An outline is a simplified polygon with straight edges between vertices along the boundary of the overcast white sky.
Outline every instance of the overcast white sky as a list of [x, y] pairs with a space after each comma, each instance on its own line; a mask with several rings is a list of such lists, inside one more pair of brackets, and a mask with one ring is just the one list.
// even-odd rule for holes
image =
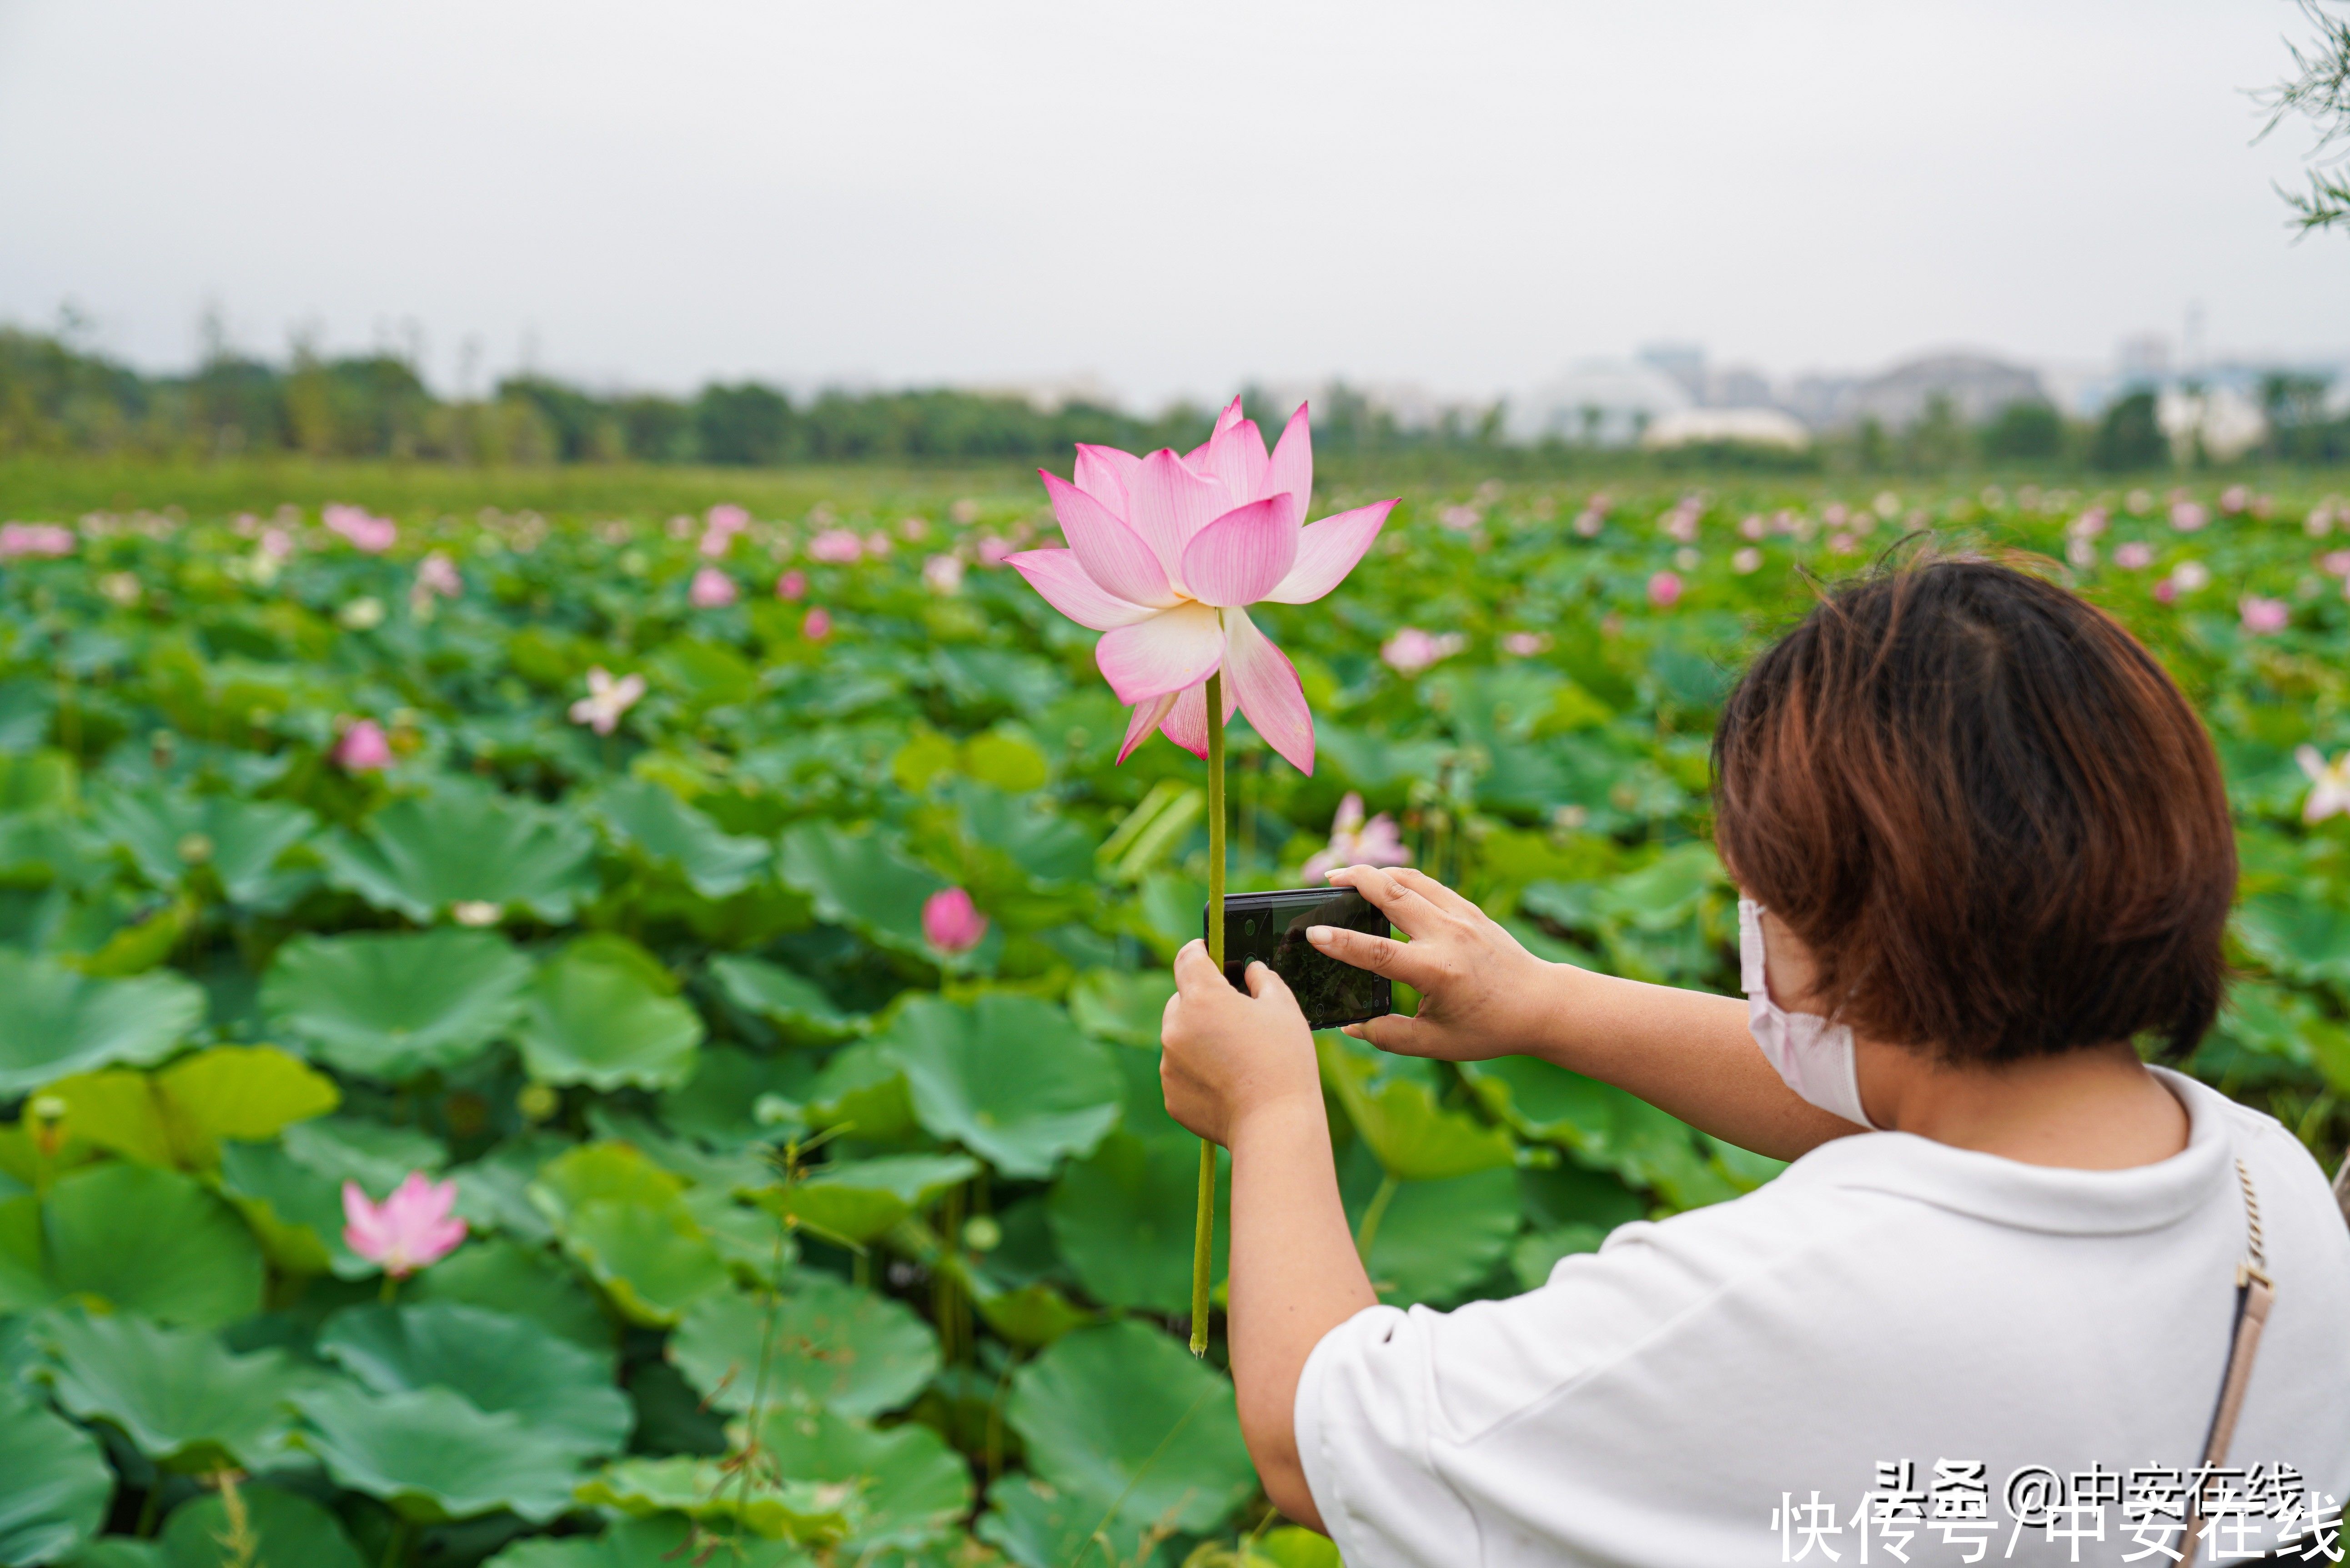
[[1674, 337], [1768, 369], [1867, 368], [1928, 346], [1970, 345], [2037, 360], [2105, 361], [2125, 334], [2178, 331], [2197, 301], [2212, 346], [2303, 354], [2350, 348], [2350, 241], [2290, 243], [2271, 180], [2293, 180], [2307, 138], [2290, 128], [2257, 149], [2248, 88], [2279, 76], [2299, 22], [2287, 0], [0, 0], [0, 319], [45, 326], [71, 299], [106, 348], [153, 368], [190, 363], [208, 302], [242, 348], [276, 355], [303, 326], [337, 350], [421, 336], [428, 375], [449, 388], [476, 339], [476, 387], [524, 359], [599, 383], [685, 389], [712, 375], [893, 383], [1019, 381], [1090, 373], [1138, 401], [1334, 373], [1473, 395], [1528, 384], [1572, 359]]

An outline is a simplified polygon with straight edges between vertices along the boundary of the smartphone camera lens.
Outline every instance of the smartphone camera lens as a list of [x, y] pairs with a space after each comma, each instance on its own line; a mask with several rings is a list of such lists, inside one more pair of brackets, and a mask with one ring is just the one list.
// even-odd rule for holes
[[1248, 919], [1243, 922], [1243, 931], [1245, 936], [1253, 936], [1255, 932], [1255, 923], [1253, 919]]

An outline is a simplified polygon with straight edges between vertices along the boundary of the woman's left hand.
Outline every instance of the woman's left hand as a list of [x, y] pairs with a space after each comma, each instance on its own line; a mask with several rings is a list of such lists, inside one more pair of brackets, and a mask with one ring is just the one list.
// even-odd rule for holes
[[1309, 1102], [1315, 1116], [1322, 1115], [1321, 1087], [1311, 1033], [1293, 994], [1280, 978], [1261, 962], [1248, 966], [1249, 995], [1235, 990], [1210, 958], [1204, 943], [1194, 940], [1178, 953], [1173, 968], [1179, 988], [1163, 1012], [1160, 1074], [1166, 1106], [1172, 1118], [1200, 1137], [1230, 1147], [1243, 1123], [1268, 1108]]

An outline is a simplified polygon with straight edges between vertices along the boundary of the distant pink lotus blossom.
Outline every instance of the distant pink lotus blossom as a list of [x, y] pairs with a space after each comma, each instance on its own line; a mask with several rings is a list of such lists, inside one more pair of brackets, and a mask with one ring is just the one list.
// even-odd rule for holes
[[2208, 586], [2211, 579], [2211, 573], [2209, 567], [2199, 561], [2189, 559], [2176, 563], [2168, 578], [2176, 592], [2183, 594], [2197, 592]]
[[2237, 484], [2227, 487], [2220, 495], [2219, 504], [2220, 512], [2227, 515], [2234, 515], [2245, 512], [2251, 503], [2251, 493], [2246, 486]]
[[2312, 782], [2313, 787], [2303, 807], [2303, 822], [2313, 825], [2332, 815], [2350, 813], [2350, 751], [2345, 751], [2328, 764], [2316, 746], [2305, 744], [2298, 748], [2295, 754], [2298, 764]]
[[925, 940], [937, 950], [951, 955], [964, 953], [976, 947], [985, 936], [990, 922], [976, 908], [968, 891], [959, 887], [951, 887], [931, 894], [922, 907], [921, 920]]
[[591, 668], [586, 677], [589, 695], [574, 702], [568, 711], [571, 722], [589, 727], [599, 735], [612, 734], [623, 714], [643, 696], [647, 687], [642, 676], [632, 673], [616, 680], [601, 666]]
[[434, 550], [420, 560], [416, 572], [415, 591], [417, 595], [434, 595], [442, 597], [453, 598], [460, 597], [464, 590], [462, 576], [451, 558], [442, 551]]
[[1660, 609], [1669, 608], [1677, 603], [1684, 592], [1684, 582], [1676, 573], [1669, 571], [1659, 571], [1649, 578], [1647, 587], [1647, 597], [1652, 605]]
[[1766, 536], [1768, 526], [1764, 518], [1759, 514], [1748, 514], [1740, 523], [1738, 530], [1741, 536], [1750, 541], [1759, 542]]
[[2240, 602], [2240, 618], [2242, 630], [2256, 635], [2273, 634], [2284, 630], [2291, 622], [2291, 607], [2282, 600], [2247, 595]]
[[1100, 446], [1079, 445], [1073, 483], [1040, 473], [1068, 547], [1030, 550], [1005, 559], [1062, 614], [1104, 634], [1096, 647], [1097, 666], [1131, 714], [1120, 761], [1155, 730], [1195, 755], [1206, 755], [1211, 733], [1205, 682], [1217, 675], [1227, 711], [1235, 706], [1271, 748], [1303, 773], [1311, 774], [1315, 752], [1312, 719], [1295, 668], [1248, 616], [1252, 604], [1310, 604], [1331, 592], [1368, 549], [1396, 502], [1389, 499], [1308, 524], [1313, 477], [1309, 410], [1301, 403], [1271, 452], [1236, 398], [1220, 415], [1208, 441], [1186, 455], [1166, 448], [1141, 457]]
[[75, 536], [69, 529], [55, 524], [10, 522], [0, 525], [0, 560], [26, 557], [57, 557], [70, 554], [75, 548]]
[[2103, 508], [2094, 506], [2085, 510], [2066, 525], [2065, 534], [2071, 538], [2084, 540], [2095, 538], [2106, 533], [2108, 524], [2108, 515]]
[[1349, 792], [1341, 801], [1333, 820], [1328, 845], [1307, 860], [1300, 873], [1303, 885], [1319, 885], [1332, 870], [1357, 864], [1382, 866], [1410, 864], [1414, 857], [1400, 838], [1394, 818], [1385, 812], [1366, 820], [1364, 802], [1358, 793]]
[[2337, 550], [2326, 553], [2319, 558], [2318, 565], [2323, 571], [2329, 575], [2350, 578], [2350, 550]]
[[2178, 589], [2174, 580], [2167, 577], [2156, 584], [2150, 594], [2157, 601], [2167, 605], [2174, 602], [2178, 597]]
[[1441, 508], [1437, 516], [1440, 525], [1451, 531], [1466, 532], [1472, 530], [1482, 521], [1482, 512], [1477, 506], [1470, 504], [1459, 504]]
[[848, 564], [860, 560], [864, 553], [863, 541], [853, 532], [845, 528], [828, 528], [818, 532], [809, 543], [807, 552], [811, 559], [827, 564]]
[[2137, 540], [2122, 544], [2115, 548], [2113, 559], [2116, 566], [2132, 570], [2141, 570], [2151, 565], [2155, 558], [2155, 552], [2151, 545]]
[[952, 596], [960, 591], [964, 570], [963, 564], [960, 558], [952, 555], [940, 554], [930, 556], [925, 562], [922, 571], [923, 579], [932, 591], [942, 595]]
[[1466, 646], [1466, 639], [1460, 633], [1434, 634], [1415, 627], [1399, 628], [1380, 648], [1382, 660], [1401, 674], [1410, 677], [1457, 653]]
[[889, 556], [894, 546], [887, 532], [876, 530], [866, 537], [864, 544], [865, 553], [873, 559]]
[[2332, 532], [2335, 524], [2336, 514], [2333, 505], [2327, 503], [2322, 503], [2310, 511], [2304, 520], [2304, 532], [2312, 538], [2324, 537]]
[[1009, 542], [993, 535], [981, 536], [975, 546], [975, 555], [981, 565], [990, 567], [1001, 566], [1015, 553], [1016, 547]]
[[801, 634], [806, 640], [820, 642], [831, 637], [834, 628], [833, 617], [824, 607], [812, 607], [804, 617], [801, 627]]
[[705, 566], [697, 570], [691, 582], [688, 597], [691, 604], [697, 608], [721, 607], [734, 603], [738, 596], [738, 589], [733, 578], [718, 567]]
[[796, 601], [804, 598], [807, 591], [808, 581], [805, 571], [795, 568], [781, 573], [776, 582], [775, 594], [779, 599]]
[[359, 719], [345, 731], [334, 747], [331, 755], [336, 764], [348, 772], [380, 771], [389, 767], [395, 759], [384, 731], [373, 719]]
[[1741, 548], [1732, 554], [1731, 562], [1733, 571], [1739, 575], [1750, 575], [1760, 569], [1763, 563], [1763, 553], [1756, 546], [1749, 545]]
[[922, 540], [928, 536], [930, 525], [927, 520], [919, 515], [910, 515], [900, 520], [899, 526], [899, 532], [901, 537], [910, 542]]
[[432, 1182], [421, 1171], [412, 1171], [380, 1205], [370, 1201], [357, 1181], [346, 1180], [341, 1190], [347, 1223], [342, 1239], [352, 1252], [380, 1266], [392, 1279], [402, 1279], [437, 1262], [455, 1249], [467, 1236], [466, 1221], [451, 1214], [458, 1191], [455, 1181]]
[[1506, 634], [1501, 639], [1502, 646], [1505, 651], [1516, 657], [1533, 657], [1544, 651], [1552, 645], [1549, 634], [1528, 631], [1519, 631]]
[[2181, 500], [2172, 504], [2169, 517], [2171, 526], [2177, 531], [2184, 533], [2200, 531], [2209, 522], [2209, 514], [2201, 504], [2192, 501]]
[[750, 514], [741, 506], [731, 504], [719, 504], [710, 508], [705, 515], [704, 531], [698, 545], [699, 553], [712, 560], [723, 557], [728, 552], [735, 536], [747, 530], [751, 522]]
[[1701, 513], [1700, 509], [1686, 501], [1664, 513], [1659, 519], [1659, 527], [1666, 535], [1683, 545], [1693, 544], [1699, 536]]
[[365, 553], [379, 554], [391, 547], [398, 538], [398, 527], [392, 520], [369, 514], [363, 507], [345, 504], [328, 504], [323, 511], [323, 520], [326, 527]]

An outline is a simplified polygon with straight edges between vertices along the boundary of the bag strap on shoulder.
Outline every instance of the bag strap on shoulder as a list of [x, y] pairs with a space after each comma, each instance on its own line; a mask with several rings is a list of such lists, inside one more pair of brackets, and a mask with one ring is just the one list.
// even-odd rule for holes
[[[2223, 1464], [2229, 1452], [2262, 1333], [2275, 1298], [2273, 1283], [2266, 1271], [2263, 1240], [2255, 1189], [2248, 1167], [2240, 1157], [2234, 1162], [2247, 1216], [2247, 1249], [2236, 1270], [2237, 1300], [2229, 1357], [2204, 1448], [2200, 1476]], [[2199, 1483], [2189, 1494], [2181, 1568], [2194, 1568], [2200, 1549], [2202, 1489]], [[2337, 1196], [2345, 1191], [2343, 1180], [2336, 1180]], [[2350, 1163], [2345, 1163], [2345, 1179], [2350, 1179]]]

